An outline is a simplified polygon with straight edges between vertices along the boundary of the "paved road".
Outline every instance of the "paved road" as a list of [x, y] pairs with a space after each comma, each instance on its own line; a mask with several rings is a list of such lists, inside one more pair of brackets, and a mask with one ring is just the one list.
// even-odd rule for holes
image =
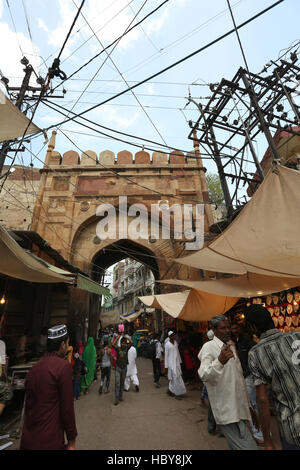
[[[187, 397], [180, 401], [167, 395], [167, 378], [161, 377], [161, 388], [155, 388], [153, 382], [152, 362], [148, 359], [138, 358], [137, 363], [140, 386], [140, 392], [136, 393], [132, 384], [130, 392], [124, 392], [124, 401], [114, 406], [114, 371], [112, 372], [110, 393], [98, 395], [99, 379], [91, 385], [88, 395], [82, 396], [75, 403], [76, 420], [78, 432], [76, 443], [76, 449], [81, 450], [222, 450], [227, 449], [225, 439], [211, 436], [207, 432], [207, 408], [200, 404], [200, 391], [188, 389]], [[16, 440], [9, 450], [19, 449], [19, 440]]]
[[207, 409], [200, 404], [200, 390], [188, 390], [187, 397], [180, 401], [167, 395], [167, 378], [161, 378], [161, 389], [155, 388], [153, 382], [152, 363], [150, 359], [138, 358], [137, 363], [140, 386], [140, 392], [136, 393], [132, 384], [131, 390], [123, 395], [124, 401], [114, 406], [114, 371], [112, 375], [110, 393], [98, 396], [98, 382], [92, 385], [88, 396], [83, 396], [75, 403], [78, 432], [76, 449], [113, 450], [184, 450], [188, 449], [205, 450], [227, 449], [225, 439], [211, 436], [206, 432], [207, 418]]

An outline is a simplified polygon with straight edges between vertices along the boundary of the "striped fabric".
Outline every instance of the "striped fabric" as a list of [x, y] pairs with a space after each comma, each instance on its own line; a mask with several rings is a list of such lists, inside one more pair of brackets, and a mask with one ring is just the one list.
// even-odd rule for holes
[[255, 385], [270, 384], [274, 400], [281, 437], [287, 442], [300, 446], [300, 332], [283, 333], [275, 329], [272, 329], [262, 334], [259, 342], [250, 350], [248, 360], [250, 370], [253, 376]]

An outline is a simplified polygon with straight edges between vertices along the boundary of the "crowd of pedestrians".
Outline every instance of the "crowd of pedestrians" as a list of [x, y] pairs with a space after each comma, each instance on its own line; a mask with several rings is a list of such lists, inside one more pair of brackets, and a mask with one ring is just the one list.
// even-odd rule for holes
[[[187, 334], [183, 335], [171, 330], [166, 333], [165, 339], [156, 333], [151, 340], [151, 356], [153, 367], [153, 386], [159, 388], [162, 375], [168, 379], [168, 395], [180, 400], [186, 395], [187, 385], [196, 382], [203, 386], [199, 401], [208, 402], [208, 432], [225, 438], [230, 450], [255, 450], [259, 444], [266, 449], [275, 449], [271, 428], [271, 404], [275, 411], [283, 449], [300, 450], [300, 332], [283, 333], [275, 329], [272, 319], [267, 309], [258, 304], [245, 309], [245, 326], [227, 320], [223, 314], [211, 318], [211, 328], [198, 350]], [[85, 346], [79, 341], [71, 347], [66, 325], [59, 325], [48, 330], [46, 353], [30, 371], [26, 381], [26, 395], [25, 416], [20, 449], [55, 449], [75, 449], [77, 430], [75, 420], [74, 401], [89, 393], [90, 386], [97, 378], [97, 352], [93, 338], [89, 338]], [[122, 324], [117, 331], [111, 331], [103, 335], [98, 353], [100, 371], [99, 396], [110, 391], [110, 381], [113, 368], [115, 377], [114, 406], [124, 401], [124, 392], [129, 391], [132, 383], [134, 392], [140, 392], [140, 386], [136, 361], [137, 351], [130, 336], [126, 335]]]

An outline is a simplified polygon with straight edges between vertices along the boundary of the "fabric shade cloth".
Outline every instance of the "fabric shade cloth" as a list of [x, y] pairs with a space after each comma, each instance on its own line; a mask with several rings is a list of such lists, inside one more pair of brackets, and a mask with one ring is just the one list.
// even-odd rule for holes
[[248, 272], [269, 276], [300, 277], [300, 251], [299, 236], [300, 224], [298, 215], [300, 204], [300, 172], [277, 164], [275, 173], [271, 169], [251, 199], [228, 228], [206, 247], [191, 255], [176, 259], [178, 263], [205, 270], [242, 275]]
[[140, 309], [137, 311], [133, 311], [129, 313], [125, 314], [120, 317], [122, 321], [132, 322], [133, 321], [137, 318], [138, 318], [139, 315], [144, 312], [144, 309]]
[[112, 309], [114, 310], [110, 310], [101, 312], [100, 316], [99, 320], [100, 318], [102, 328], [104, 328], [109, 325], [119, 324], [120, 322], [120, 314], [118, 309]]
[[24, 280], [29, 282], [48, 283], [55, 283], [62, 282], [72, 284], [74, 284], [74, 275], [67, 271], [59, 270], [59, 272], [52, 271], [46, 266], [44, 261], [36, 257], [29, 252], [25, 251], [8, 233], [1, 225], [0, 228], [0, 273], [4, 274], [13, 278]]
[[174, 318], [195, 322], [208, 321], [214, 316], [218, 314], [223, 314], [235, 305], [235, 303], [240, 299], [237, 297], [230, 297], [212, 294], [194, 289], [177, 292], [152, 296], [139, 297], [140, 300], [146, 305], [151, 307], [160, 308]]
[[[0, 89], [0, 142], [17, 138], [22, 137], [30, 121], [6, 96]], [[31, 134], [41, 131], [38, 127], [32, 123], [31, 123], [28, 128], [25, 135]]]
[[109, 289], [105, 288], [87, 277], [79, 273], [72, 273], [55, 266], [25, 250], [16, 242], [2, 226], [0, 226], [0, 273], [4, 274], [13, 278], [24, 280], [29, 282], [46, 283], [68, 283], [80, 289], [99, 295], [110, 296]]
[[242, 298], [261, 296], [289, 289], [300, 285], [300, 278], [294, 278], [276, 277], [250, 273], [240, 276], [236, 276], [231, 278], [202, 281], [178, 280], [171, 280], [157, 281], [161, 283], [187, 287], [213, 294], [234, 297], [244, 297]]

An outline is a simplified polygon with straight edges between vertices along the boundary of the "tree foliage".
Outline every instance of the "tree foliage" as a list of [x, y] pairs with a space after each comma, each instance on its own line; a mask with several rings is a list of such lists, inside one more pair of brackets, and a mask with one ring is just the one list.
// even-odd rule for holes
[[225, 204], [224, 196], [220, 181], [219, 175], [218, 174], [208, 173], [206, 176], [207, 183], [210, 200], [213, 203], [219, 206], [224, 206]]

